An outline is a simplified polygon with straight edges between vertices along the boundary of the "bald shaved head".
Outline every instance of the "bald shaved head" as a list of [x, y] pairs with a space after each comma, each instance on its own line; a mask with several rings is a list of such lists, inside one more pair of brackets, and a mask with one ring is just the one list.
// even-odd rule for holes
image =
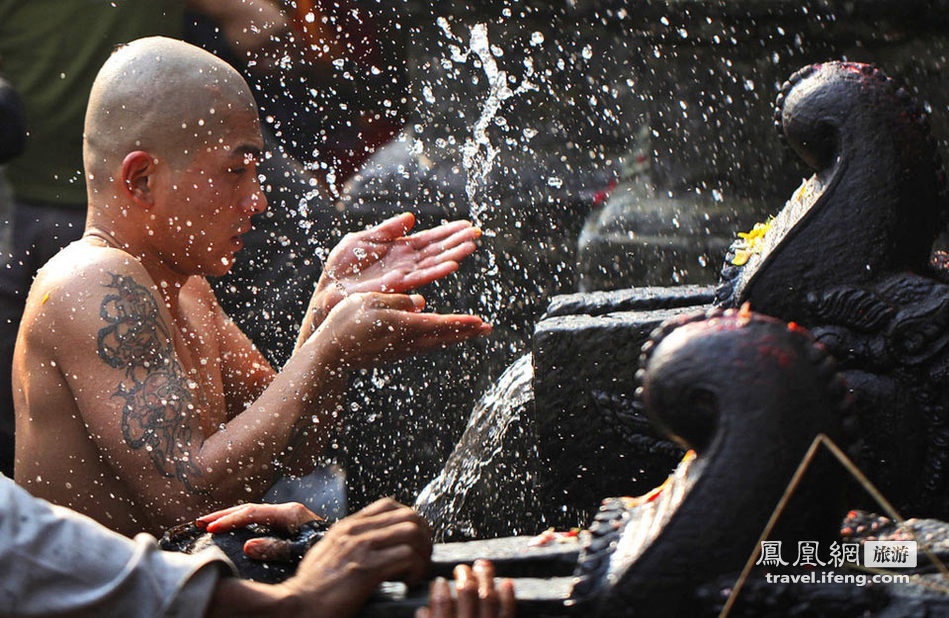
[[249, 114], [256, 117], [256, 107], [247, 84], [238, 72], [214, 55], [182, 41], [161, 37], [150, 37], [137, 40], [118, 49], [100, 69], [92, 88], [86, 114], [83, 151], [91, 205], [94, 193], [108, 186], [126, 154], [135, 151], [143, 151], [178, 167], [189, 161], [197, 151], [221, 141], [220, 134], [235, 114]]

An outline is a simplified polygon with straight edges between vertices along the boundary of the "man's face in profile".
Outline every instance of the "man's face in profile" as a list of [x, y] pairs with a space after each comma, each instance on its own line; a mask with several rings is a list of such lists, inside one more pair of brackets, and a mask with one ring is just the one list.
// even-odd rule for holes
[[241, 236], [251, 229], [251, 216], [266, 209], [267, 203], [258, 179], [257, 166], [263, 145], [256, 113], [251, 111], [214, 110], [209, 108], [208, 119], [193, 129], [186, 128], [184, 143], [170, 146], [183, 148], [178, 165], [170, 162], [160, 167], [155, 189], [154, 235], [162, 234], [153, 241], [161, 256], [178, 271], [187, 274], [224, 275], [235, 262], [235, 253], [243, 247]]

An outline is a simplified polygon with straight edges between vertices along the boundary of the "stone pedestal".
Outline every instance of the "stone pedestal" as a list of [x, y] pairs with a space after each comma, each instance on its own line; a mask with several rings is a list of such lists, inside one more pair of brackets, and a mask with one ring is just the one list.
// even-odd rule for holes
[[665, 320], [705, 308], [712, 299], [711, 288], [684, 286], [676, 288], [643, 288], [556, 297], [535, 329], [533, 345], [534, 379], [534, 423], [543, 472], [538, 479], [540, 502], [551, 525], [571, 527], [589, 520], [604, 495], [642, 495], [662, 482], [682, 457], [683, 450], [654, 427], [634, 397], [640, 350], [652, 331]]

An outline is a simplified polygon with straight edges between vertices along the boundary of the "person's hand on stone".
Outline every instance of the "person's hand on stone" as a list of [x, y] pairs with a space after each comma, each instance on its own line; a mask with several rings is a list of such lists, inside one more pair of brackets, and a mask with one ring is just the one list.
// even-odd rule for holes
[[371, 592], [383, 581], [403, 580], [410, 583], [419, 582], [429, 566], [432, 548], [430, 529], [425, 521], [413, 510], [390, 499], [382, 499], [341, 520], [329, 528], [322, 540], [308, 551], [293, 577], [278, 585], [286, 591], [309, 611], [307, 615], [341, 617], [350, 616], [360, 609]]
[[[279, 504], [257, 504], [251, 503], [234, 506], [205, 515], [195, 520], [196, 526], [212, 534], [223, 533], [253, 524], [264, 524], [291, 534], [297, 532], [303, 524], [322, 519], [302, 504], [295, 502]], [[248, 557], [259, 560], [289, 560], [293, 555], [290, 541], [268, 537], [260, 537], [246, 541], [243, 548]]]
[[515, 614], [515, 594], [511, 580], [506, 579], [496, 588], [493, 565], [489, 561], [479, 560], [474, 563], [474, 568], [463, 565], [457, 566], [454, 571], [455, 578], [456, 598], [452, 597], [450, 584], [444, 578], [438, 578], [431, 584], [429, 607], [417, 609], [416, 618], [512, 618]]

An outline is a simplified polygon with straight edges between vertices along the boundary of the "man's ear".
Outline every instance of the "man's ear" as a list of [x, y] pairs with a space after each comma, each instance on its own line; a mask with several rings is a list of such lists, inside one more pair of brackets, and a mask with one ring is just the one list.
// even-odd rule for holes
[[153, 193], [154, 183], [153, 177], [156, 171], [156, 159], [148, 153], [143, 151], [134, 151], [127, 154], [122, 163], [122, 184], [125, 196], [147, 211], [154, 205], [154, 197]]

